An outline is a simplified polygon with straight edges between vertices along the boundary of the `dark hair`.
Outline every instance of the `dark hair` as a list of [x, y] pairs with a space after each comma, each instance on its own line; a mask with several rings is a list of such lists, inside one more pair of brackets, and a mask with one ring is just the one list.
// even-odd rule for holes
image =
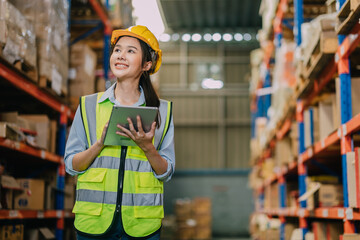
[[[158, 107], [159, 109], [160, 104], [160, 100], [151, 82], [150, 75], [150, 74], [155, 68], [156, 62], [152, 56], [156, 55], [155, 51], [150, 48], [146, 43], [139, 39], [138, 40], [140, 43], [142, 51], [142, 66], [144, 66], [146, 62], [151, 61], [152, 63], [150, 70], [146, 71], [143, 72], [140, 78], [139, 84], [142, 88], [144, 92], [146, 104], [147, 106]], [[157, 126], [159, 129], [161, 118], [159, 112], [158, 112], [156, 120]]]
[[[160, 100], [151, 82], [150, 75], [151, 72], [155, 69], [156, 61], [155, 62], [156, 52], [152, 49], [150, 48], [148, 44], [141, 40], [136, 38], [139, 42], [141, 47], [142, 53], [142, 66], [144, 66], [146, 62], [150, 61], [152, 62], [152, 66], [149, 71], [144, 71], [141, 76], [139, 82], [139, 86], [141, 86], [143, 90], [145, 98], [146, 106], [156, 107], [160, 108]], [[158, 129], [160, 127], [161, 119], [159, 112], [158, 113], [156, 119], [156, 123]], [[112, 45], [111, 46], [111, 55], [116, 44], [116, 43]], [[120, 41], [118, 40], [122, 37], [119, 37], [117, 41]]]

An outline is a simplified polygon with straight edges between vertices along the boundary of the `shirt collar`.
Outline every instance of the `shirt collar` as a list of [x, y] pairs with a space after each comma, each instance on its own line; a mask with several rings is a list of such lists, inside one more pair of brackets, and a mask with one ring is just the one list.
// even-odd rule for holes
[[[115, 82], [111, 87], [106, 90], [99, 100], [98, 103], [102, 103], [103, 102], [107, 99], [113, 103], [114, 104], [118, 106], [122, 105], [115, 99], [115, 96], [114, 91], [117, 83]], [[140, 90], [140, 96], [137, 102], [132, 106], [140, 106], [145, 104], [145, 96], [143, 90], [141, 86], [139, 86]]]

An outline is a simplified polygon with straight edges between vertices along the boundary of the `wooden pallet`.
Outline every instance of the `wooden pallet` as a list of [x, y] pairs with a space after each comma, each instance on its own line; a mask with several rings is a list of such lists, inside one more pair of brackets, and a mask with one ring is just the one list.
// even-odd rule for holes
[[54, 95], [62, 97], [66, 97], [68, 94], [68, 89], [63, 86], [62, 86], [60, 94], [55, 91], [52, 87], [52, 80], [50, 79], [46, 76], [39, 76], [39, 80], [38, 83], [39, 87], [43, 88], [44, 89]]
[[336, 32], [321, 32], [320, 37], [318, 41], [312, 51], [311, 55], [308, 59], [304, 60], [304, 70], [303, 74], [304, 78], [313, 80], [321, 73], [323, 69], [333, 58], [338, 48], [338, 41]]
[[[30, 79], [35, 82], [39, 81], [38, 80], [38, 72], [36, 67], [29, 64], [24, 60], [19, 60], [21, 61], [17, 61], [11, 65], [15, 66], [14, 67], [20, 71]], [[3, 56], [3, 50], [5, 46], [1, 44], [0, 45], [0, 56]], [[3, 58], [5, 61], [7, 60]]]
[[349, 34], [352, 29], [355, 25], [355, 24], [359, 23], [360, 11], [360, 0], [347, 0], [343, 5], [339, 12], [337, 16], [338, 18], [337, 30], [337, 34], [340, 34], [345, 35]]
[[32, 66], [25, 61], [18, 61], [14, 64], [15, 68], [16, 68], [22, 72], [29, 77], [32, 81], [37, 82], [38, 80], [38, 72], [36, 67]]

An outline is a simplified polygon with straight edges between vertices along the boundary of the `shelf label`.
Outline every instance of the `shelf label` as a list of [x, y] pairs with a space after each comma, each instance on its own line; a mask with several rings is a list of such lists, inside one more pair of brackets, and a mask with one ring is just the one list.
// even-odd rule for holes
[[299, 155], [298, 158], [298, 164], [302, 164], [303, 162], [302, 155]]
[[298, 213], [299, 217], [304, 217], [305, 215], [305, 209], [299, 209], [299, 215]]
[[41, 150], [41, 154], [40, 154], [42, 159], [45, 159], [45, 156], [46, 154], [44, 150]]
[[348, 220], [352, 220], [353, 218], [353, 209], [351, 208], [347, 208], [346, 211], [346, 219]]
[[308, 157], [311, 158], [312, 158], [313, 154], [313, 150], [314, 149], [310, 148], [308, 150]]
[[57, 210], [56, 212], [56, 216], [57, 218], [61, 218], [62, 216], [62, 211], [61, 210]]
[[322, 212], [322, 216], [325, 218], [327, 218], [329, 215], [328, 209], [323, 209]]
[[344, 209], [338, 209], [338, 217], [340, 218], [344, 218]]
[[325, 140], [322, 140], [321, 143], [321, 148], [324, 148], [325, 146]]
[[44, 212], [42, 211], [38, 211], [37, 214], [37, 218], [44, 218]]
[[9, 213], [9, 217], [14, 218], [14, 217], [18, 217], [18, 211], [16, 210], [10, 210]]
[[347, 135], [347, 129], [346, 124], [343, 124], [342, 127], [344, 137], [345, 136]]
[[336, 53], [334, 59], [336, 63], [339, 61], [339, 57], [338, 53]]
[[337, 133], [338, 137], [341, 138], [342, 137], [341, 134], [341, 128], [338, 128]]
[[340, 53], [342, 57], [343, 56], [345, 51], [345, 49], [343, 45], [341, 45], [340, 49]]
[[14, 147], [15, 145], [15, 149], [19, 150], [20, 148], [20, 142], [15, 142]]

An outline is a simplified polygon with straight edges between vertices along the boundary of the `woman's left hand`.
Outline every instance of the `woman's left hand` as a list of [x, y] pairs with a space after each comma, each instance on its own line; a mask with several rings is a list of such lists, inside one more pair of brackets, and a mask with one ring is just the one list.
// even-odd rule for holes
[[143, 129], [140, 116], [137, 116], [137, 125], [138, 131], [135, 130], [133, 123], [129, 117], [127, 120], [129, 124], [129, 129], [123, 127], [119, 124], [116, 126], [122, 131], [117, 131], [116, 134], [126, 137], [130, 138], [145, 152], [149, 150], [154, 147], [152, 143], [153, 138], [155, 134], [156, 122], [152, 123], [150, 131], [146, 133]]

